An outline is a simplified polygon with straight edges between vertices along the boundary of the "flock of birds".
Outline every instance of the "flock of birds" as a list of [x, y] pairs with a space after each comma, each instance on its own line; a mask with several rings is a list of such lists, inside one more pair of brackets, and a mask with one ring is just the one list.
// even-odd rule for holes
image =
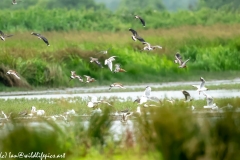
[[[159, 102], [159, 99], [151, 96], [151, 87], [147, 86], [142, 96], [134, 101], [138, 103], [137, 109], [136, 113], [141, 115], [141, 106], [145, 107], [156, 106], [148, 102], [153, 101]], [[200, 85], [191, 85], [196, 88], [198, 93], [204, 92], [203, 94], [206, 98], [208, 104], [203, 108], [219, 109], [214, 102], [213, 104], [213, 98], [209, 95], [205, 93], [208, 89], [205, 86], [205, 80], [201, 76], [200, 81], [201, 81]], [[140, 41], [144, 46], [142, 50], [151, 51], [157, 49], [162, 49], [161, 45], [152, 45], [144, 40], [134, 29], [130, 28], [128, 30], [132, 33], [131, 37], [133, 41]], [[107, 65], [110, 71], [115, 73], [122, 72], [127, 72], [125, 69], [121, 68], [121, 65], [116, 63], [115, 65], [115, 69], [113, 69], [113, 62], [118, 56], [112, 56], [104, 60], [104, 65]], [[97, 97], [93, 97], [91, 101], [88, 102], [87, 106], [90, 108], [95, 108], [94, 112], [101, 112], [100, 107], [96, 107], [100, 104], [105, 104], [109, 106], [113, 105], [104, 100], [97, 100]], [[70, 80], [75, 79], [85, 83], [91, 83], [96, 81], [96, 79], [91, 77], [92, 76], [84, 75], [85, 79], [86, 78], [85, 82], [83, 78], [79, 75], [77, 75], [75, 71], [71, 71]], [[24, 116], [45, 116], [45, 110], [36, 110], [36, 107], [32, 106], [30, 114], [26, 111], [19, 113], [19, 115]], [[180, 53], [176, 53], [175, 56], [174, 63], [178, 64], [180, 68], [187, 68], [187, 63], [190, 59], [184, 61], [181, 56]], [[117, 112], [113, 115], [118, 115], [122, 116], [122, 122], [126, 122], [129, 116], [130, 116], [135, 112], [130, 112], [128, 109], [123, 111]], [[57, 115], [49, 117], [54, 120], [58, 117], [62, 117], [67, 120], [67, 115], [76, 115], [75, 110], [71, 110], [61, 115]], [[42, 35], [38, 33], [33, 32], [30, 34], [37, 37], [43, 41], [47, 46], [51, 46], [50, 45], [47, 38]], [[94, 63], [101, 68], [104, 68], [98, 58], [90, 57], [90, 63]], [[110, 84], [109, 91], [114, 87], [125, 89], [124, 85], [118, 82]], [[190, 95], [188, 91], [183, 90], [182, 92], [185, 97], [185, 102], [189, 102], [193, 100]], [[8, 75], [13, 75], [15, 78], [20, 79], [20, 77], [17, 72], [13, 70], [10, 70], [5, 73]], [[0, 31], [0, 37], [4, 42], [8, 38], [14, 35], [7, 35]], [[146, 26], [144, 19], [137, 15], [135, 15], [135, 19], [139, 19], [144, 28]], [[111, 48], [108, 49], [98, 53], [107, 54]], [[17, 4], [16, 0], [12, 0], [12, 4]], [[2, 112], [5, 118], [10, 118], [5, 115], [3, 111]], [[168, 100], [169, 102], [174, 103], [174, 100]], [[194, 109], [193, 105], [191, 109]]]

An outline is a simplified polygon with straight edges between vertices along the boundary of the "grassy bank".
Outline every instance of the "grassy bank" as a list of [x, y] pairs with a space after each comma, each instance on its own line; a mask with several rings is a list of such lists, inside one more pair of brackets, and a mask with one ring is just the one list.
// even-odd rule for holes
[[[176, 81], [197, 81], [201, 75], [207, 80], [214, 79], [229, 79], [238, 77], [240, 67], [239, 46], [240, 38], [238, 35], [239, 31], [238, 29], [239, 25], [215, 25], [206, 27], [202, 26], [190, 26], [168, 29], [160, 29], [138, 30], [139, 33], [144, 39], [152, 44], [158, 44], [164, 47], [162, 50], [156, 50], [152, 52], [142, 52], [142, 43], [131, 41], [131, 34], [128, 30], [115, 33], [107, 32], [73, 32], [46, 32], [42, 34], [48, 38], [51, 46], [47, 47], [42, 41], [33, 36], [29, 32], [21, 33], [17, 33], [12, 37], [1, 43], [2, 52], [0, 54], [2, 58], [0, 69], [1, 73], [0, 78], [3, 84], [7, 86], [14, 86], [27, 88], [42, 87], [64, 87], [105, 85], [109, 85], [114, 82], [120, 82], [125, 84], [138, 83], [163, 82]], [[116, 60], [112, 63], [120, 63], [122, 67], [128, 72], [124, 73], [111, 73], [107, 66], [102, 69], [95, 64], [90, 62], [89, 57], [96, 57], [103, 64], [105, 59], [111, 56], [117, 56]], [[78, 75], [89, 75], [95, 78], [97, 81], [91, 84], [83, 84], [76, 80], [69, 81], [70, 73], [74, 69]], [[174, 56], [177, 51], [181, 52], [183, 59], [191, 58], [186, 69], [180, 69], [177, 64], [173, 64]], [[8, 69], [15, 69], [20, 75], [22, 79], [18, 81], [11, 76], [5, 74]], [[99, 51], [106, 49], [112, 47], [107, 56], [99, 53]]]

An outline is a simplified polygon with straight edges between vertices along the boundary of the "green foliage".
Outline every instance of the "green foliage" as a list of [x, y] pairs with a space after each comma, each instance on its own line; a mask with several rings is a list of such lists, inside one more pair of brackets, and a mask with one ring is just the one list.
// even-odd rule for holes
[[[143, 28], [142, 27], [141, 23], [135, 19], [133, 13], [129, 11], [120, 11], [113, 13], [107, 10], [100, 10], [88, 9], [82, 8], [78, 10], [56, 9], [49, 10], [38, 7], [34, 7], [27, 10], [16, 10], [12, 11], [8, 10], [0, 10], [0, 19], [1, 23], [0, 26], [1, 30], [6, 32], [13, 31], [58, 31], [83, 30], [92, 31], [119, 31], [126, 30], [131, 27], [135, 29]], [[195, 12], [191, 11], [182, 11], [174, 12], [146, 10], [142, 10], [137, 13], [139, 15], [146, 21], [146, 28], [165, 28], [176, 27], [186, 25], [212, 25], [218, 23], [231, 24], [235, 24], [240, 22], [240, 18], [238, 13], [225, 11], [226, 10], [213, 10], [204, 8]]]
[[[42, 118], [24, 119], [26, 120], [15, 119], [17, 115], [18, 109], [22, 107], [23, 103], [38, 104], [48, 113], [51, 111], [50, 115], [62, 114], [63, 110], [59, 112], [62, 109], [72, 107], [76, 104], [74, 108], [79, 115], [85, 113], [90, 114], [83, 109], [92, 110], [86, 106], [80, 98], [72, 99], [37, 99], [33, 100], [19, 99], [0, 100], [2, 105], [8, 105], [3, 108], [6, 114], [9, 114], [9, 108], [13, 108], [12, 113], [12, 118], [2, 123], [0, 130], [0, 150], [4, 153], [18, 154], [18, 152], [22, 152], [26, 154], [33, 152], [38, 152], [46, 154], [65, 154], [65, 159], [123, 159], [123, 157], [134, 159], [185, 159], [192, 160], [201, 158], [206, 159], [238, 159], [240, 146], [239, 115], [236, 111], [239, 107], [240, 98], [230, 98], [216, 99], [221, 111], [211, 111], [207, 113], [201, 109], [203, 100], [197, 100], [193, 102], [200, 105], [195, 111], [191, 111], [190, 107], [192, 102], [186, 103], [181, 100], [176, 100], [173, 105], [165, 100], [157, 104], [157, 107], [141, 108], [142, 115], [134, 114], [130, 116], [128, 122], [123, 124], [118, 121], [113, 121], [109, 114], [116, 111], [105, 107], [103, 114], [94, 114], [89, 117], [89, 121], [83, 121], [81, 117], [68, 117], [70, 121], [66, 123], [60, 119], [53, 121]], [[136, 111], [136, 105], [131, 101], [121, 102], [112, 96], [111, 100], [115, 100], [114, 109], [121, 110], [123, 106], [131, 106], [130, 111]], [[114, 139], [116, 132], [121, 135], [119, 140]], [[226, 108], [227, 104], [231, 104], [233, 108]], [[61, 105], [57, 107], [56, 102]], [[114, 128], [115, 132], [110, 131]], [[119, 129], [123, 126], [123, 130]], [[132, 122], [134, 125], [132, 129]]]

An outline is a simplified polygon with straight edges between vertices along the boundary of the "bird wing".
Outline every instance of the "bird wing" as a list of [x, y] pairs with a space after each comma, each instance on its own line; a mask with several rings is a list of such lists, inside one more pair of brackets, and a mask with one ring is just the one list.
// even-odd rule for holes
[[145, 26], [145, 22], [142, 18], [138, 16], [143, 26], [144, 28]]
[[134, 37], [141, 42], [145, 42], [145, 40], [141, 37], [137, 35]]
[[151, 47], [150, 43], [144, 41], [143, 43], [145, 46], [146, 44], [149, 49]]
[[191, 58], [188, 59], [182, 63], [182, 66], [186, 65], [186, 64], [190, 59]]
[[177, 61], [177, 64], [178, 62], [181, 66], [182, 62], [182, 58], [180, 54], [178, 53], [176, 53], [175, 57]]
[[97, 60], [93, 61], [102, 68], [103, 68], [102, 64]]
[[129, 31], [131, 31], [134, 36], [138, 35], [136, 31], [130, 28]]
[[111, 72], [112, 70], [112, 61], [108, 61], [108, 66], [110, 70]]
[[154, 46], [152, 46], [153, 49], [157, 48], [162, 49], [162, 47], [158, 45]]
[[201, 81], [200, 88], [204, 87], [205, 83], [205, 81], [201, 76]]
[[30, 34], [37, 36], [41, 36], [41, 34], [33, 32]]
[[144, 96], [149, 97], [150, 97], [151, 91], [151, 87], [146, 87], [145, 91], [144, 92]]
[[38, 36], [49, 46], [50, 46], [48, 41], [47, 38], [46, 38], [42, 36]]
[[199, 88], [199, 85], [191, 85], [194, 86], [192, 87]]
[[185, 90], [181, 92], [184, 94], [185, 98], [185, 100], [189, 100], [190, 98], [190, 94], [186, 91]]

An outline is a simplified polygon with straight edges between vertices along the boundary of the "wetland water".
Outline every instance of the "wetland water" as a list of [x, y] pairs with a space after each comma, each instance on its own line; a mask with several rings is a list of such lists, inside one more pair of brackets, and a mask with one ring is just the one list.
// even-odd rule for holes
[[[108, 90], [109, 86], [86, 87], [72, 88], [60, 89], [56, 89], [41, 91], [28, 91], [6, 92], [0, 92], [0, 98], [5, 99], [9, 99], [22, 98], [31, 99], [36, 98], [34, 99], [47, 98], [47, 99], [54, 98], [66, 98], [81, 97], [84, 99], [93, 96], [110, 98], [108, 97], [117, 97], [125, 99], [130, 98], [134, 99], [142, 95], [144, 90], [146, 86], [151, 86], [152, 88], [161, 87], [169, 87], [187, 85], [200, 84], [200, 81], [194, 81], [192, 82], [173, 82], [157, 84], [153, 84], [149, 83], [137, 85], [130, 85], [132, 86], [125, 85], [125, 88], [130, 89], [137, 89], [142, 88], [142, 91], [118, 92], [114, 92], [117, 90], [113, 89], [110, 91]], [[207, 95], [208, 94], [215, 98], [221, 98], [240, 97], [240, 89], [236, 88], [235, 90], [211, 90], [207, 91]], [[153, 88], [151, 95], [157, 97], [161, 99], [166, 98], [176, 98], [180, 99], [184, 97], [181, 90], [177, 91], [176, 90], [172, 91], [156, 91], [155, 92]], [[240, 84], [240, 79], [235, 79], [231, 80], [223, 80], [207, 81], [206, 86], [210, 85], [233, 84]], [[194, 99], [202, 99], [205, 97], [199, 94], [194, 90], [187, 90]], [[92, 92], [102, 92], [100, 93], [87, 93], [91, 91]]]
[[[128, 99], [129, 98], [134, 99], [138, 97], [143, 95], [143, 91], [133, 92], [114, 92], [114, 90], [112, 90], [112, 91], [100, 93], [85, 93], [69, 94], [65, 93], [45, 94], [36, 94], [32, 95], [28, 94], [20, 95], [5, 95], [0, 96], [1, 99], [6, 99], [4, 100], [11, 99], [23, 98], [28, 99], [40, 99], [44, 98], [48, 99], [55, 98], [57, 99], [62, 98], [69, 98], [80, 97], [84, 99], [86, 99], [92, 96], [109, 98], [110, 97], [118, 97], [124, 100]], [[208, 90], [210, 91], [205, 92], [215, 98], [223, 98], [240, 97], [240, 90]], [[172, 98], [183, 99], [184, 97], [181, 91], [151, 91], [151, 96], [157, 97], [161, 99], [168, 98]], [[195, 99], [204, 99], [205, 97], [201, 92], [200, 96], [196, 90], [189, 90], [190, 95]]]

